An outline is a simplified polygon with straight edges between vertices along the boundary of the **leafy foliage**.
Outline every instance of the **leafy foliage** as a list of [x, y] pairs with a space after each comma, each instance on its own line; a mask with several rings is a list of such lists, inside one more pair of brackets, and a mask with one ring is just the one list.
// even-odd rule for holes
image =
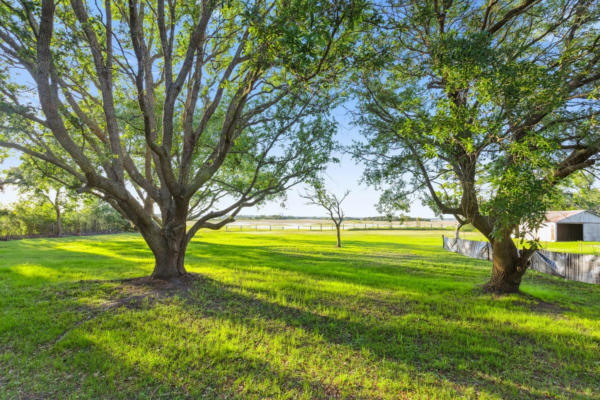
[[[52, 236], [58, 234], [55, 208], [51, 203], [42, 201], [37, 197], [32, 197], [24, 195], [17, 202], [7, 205], [4, 209], [0, 209], [0, 237], [23, 236]], [[62, 212], [62, 234], [79, 234], [113, 232], [127, 232], [133, 230], [131, 224], [118, 213], [109, 205], [97, 199], [91, 198], [78, 202], [72, 202]]]
[[[24, 2], [9, 0], [0, 2], [0, 147], [17, 150], [52, 164], [77, 179], [81, 190], [104, 199], [139, 228], [156, 256], [175, 261], [179, 275], [184, 273], [183, 260], [187, 243], [201, 227], [217, 229], [231, 221], [242, 209], [279, 196], [291, 186], [316, 176], [330, 158], [334, 125], [329, 113], [340, 97], [336, 87], [348, 66], [348, 55], [355, 44], [364, 2], [358, 0], [228, 1], [138, 0], [97, 2], [40, 0]], [[188, 229], [186, 223], [191, 217], [197, 221]]]
[[558, 199], [557, 203], [553, 205], [555, 210], [574, 209], [581, 209], [590, 210], [600, 214], [600, 189], [598, 186], [598, 181], [592, 173], [583, 171], [579, 171], [566, 179], [560, 186], [561, 195]]
[[553, 207], [559, 192], [557, 185], [573, 172], [589, 167], [599, 160], [600, 140], [598, 91], [600, 79], [600, 38], [597, 29], [600, 18], [600, 6], [594, 1], [501, 1], [482, 5], [478, 3], [429, 1], [420, 3], [391, 1], [381, 6], [381, 23], [364, 50], [367, 65], [356, 76], [356, 91], [361, 99], [357, 123], [364, 128], [366, 142], [355, 146], [355, 157], [367, 161], [366, 178], [369, 183], [390, 186], [397, 194], [419, 192], [437, 212], [449, 214], [474, 225], [492, 241], [508, 237], [520, 225], [526, 231], [539, 225], [546, 210]]

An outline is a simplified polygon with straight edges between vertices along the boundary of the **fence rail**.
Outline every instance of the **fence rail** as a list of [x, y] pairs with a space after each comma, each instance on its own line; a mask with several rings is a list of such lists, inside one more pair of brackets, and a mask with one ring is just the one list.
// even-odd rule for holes
[[[600, 256], [589, 254], [584, 254], [553, 252], [546, 250], [538, 250], [532, 255], [531, 260], [530, 268], [537, 271], [561, 277], [565, 279], [589, 283], [600, 284]], [[492, 260], [492, 248], [489, 242], [450, 238], [443, 235], [443, 247], [448, 250], [473, 258], [488, 260]]]
[[[331, 223], [285, 223], [285, 222], [269, 224], [245, 222], [232, 223], [224, 226], [224, 231], [260, 231], [291, 230], [325, 231], [330, 230], [335, 230], [335, 226]], [[341, 227], [342, 230], [374, 230], [397, 229], [455, 229], [455, 223], [439, 222], [440, 221], [431, 222], [423, 222], [417, 223], [413, 222], [409, 223], [387, 223], [383, 222], [377, 223], [344, 223]]]

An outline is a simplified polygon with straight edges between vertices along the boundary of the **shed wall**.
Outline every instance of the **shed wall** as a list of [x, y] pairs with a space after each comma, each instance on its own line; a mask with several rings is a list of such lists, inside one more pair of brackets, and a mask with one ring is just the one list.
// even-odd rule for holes
[[560, 223], [600, 223], [600, 217], [597, 216], [589, 212], [583, 212], [576, 214], [558, 221]]
[[533, 240], [538, 238], [542, 241], [556, 241], [556, 224], [552, 222], [546, 222], [536, 231], [532, 233], [529, 233], [525, 236], [529, 239]]
[[587, 224], [583, 224], [583, 231], [584, 241], [599, 242], [600, 242], [600, 223], [585, 223]]

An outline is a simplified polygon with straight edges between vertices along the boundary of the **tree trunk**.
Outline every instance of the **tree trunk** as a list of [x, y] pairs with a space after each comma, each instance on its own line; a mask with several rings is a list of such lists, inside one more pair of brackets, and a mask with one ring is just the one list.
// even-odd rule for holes
[[174, 230], [164, 231], [150, 235], [144, 235], [146, 241], [153, 252], [155, 257], [155, 266], [151, 276], [155, 279], [169, 280], [181, 277], [187, 274], [184, 264], [187, 246], [188, 242], [186, 236], [185, 225]]
[[455, 239], [459, 239], [460, 231], [460, 230], [464, 224], [460, 222], [458, 222], [457, 225], [455, 232]]
[[178, 248], [169, 247], [159, 252], [155, 252], [155, 266], [152, 274], [152, 278], [156, 279], [169, 280], [183, 276], [187, 273], [184, 265], [186, 246]]
[[519, 291], [521, 280], [526, 270], [529, 256], [521, 256], [517, 247], [509, 235], [499, 240], [493, 240], [492, 244], [493, 258], [492, 256], [493, 266], [492, 275], [489, 282], [483, 287], [488, 291], [498, 293], [515, 293]]
[[341, 248], [341, 239], [340, 224], [336, 224], [337, 238], [337, 247], [340, 248]]
[[59, 237], [63, 235], [62, 220], [62, 214], [60, 208], [61, 207], [55, 207], [56, 216], [57, 230], [57, 236]]

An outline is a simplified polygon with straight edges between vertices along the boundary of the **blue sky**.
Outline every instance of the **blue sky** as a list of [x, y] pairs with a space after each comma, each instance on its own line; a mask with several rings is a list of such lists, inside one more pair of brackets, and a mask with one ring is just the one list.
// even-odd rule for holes
[[[358, 217], [373, 216], [378, 215], [374, 205], [378, 202], [379, 195], [373, 188], [359, 184], [363, 168], [348, 156], [343, 155], [340, 164], [328, 166], [325, 178], [328, 189], [341, 194], [347, 189], [352, 191], [344, 203], [344, 211], [347, 216]], [[310, 206], [305, 204], [306, 201], [298, 195], [304, 191], [304, 187], [298, 186], [289, 191], [285, 205], [285, 209], [281, 207], [280, 202], [270, 202], [259, 208], [254, 207], [246, 209], [242, 214], [247, 215], [265, 214], [269, 215], [274, 214], [301, 216], [325, 216], [325, 212], [317, 206]], [[421, 205], [419, 200], [415, 199], [411, 206], [410, 216], [430, 218], [434, 216], [433, 212], [428, 208]]]
[[[360, 183], [363, 170], [363, 166], [357, 163], [349, 154], [338, 154], [341, 163], [329, 165], [325, 174], [325, 182], [329, 190], [342, 195], [346, 190], [350, 190], [350, 194], [344, 203], [344, 211], [347, 216], [358, 217], [375, 216], [379, 214], [374, 207], [379, 198], [379, 193], [373, 188]], [[306, 200], [299, 197], [305, 190], [304, 186], [300, 185], [291, 189], [288, 193], [284, 208], [279, 202], [271, 202], [259, 207], [248, 208], [241, 214], [248, 215], [264, 214], [269, 215], [275, 214], [299, 216], [326, 216], [325, 212], [317, 206], [306, 204]], [[336, 138], [342, 145], [350, 145], [353, 140], [360, 140], [361, 135], [358, 127], [352, 125], [351, 117], [345, 108], [353, 104], [348, 104], [338, 108], [333, 114], [338, 123], [338, 130]], [[408, 214], [414, 217], [434, 218], [434, 214], [428, 207], [424, 207], [419, 199], [412, 199], [411, 208]]]

